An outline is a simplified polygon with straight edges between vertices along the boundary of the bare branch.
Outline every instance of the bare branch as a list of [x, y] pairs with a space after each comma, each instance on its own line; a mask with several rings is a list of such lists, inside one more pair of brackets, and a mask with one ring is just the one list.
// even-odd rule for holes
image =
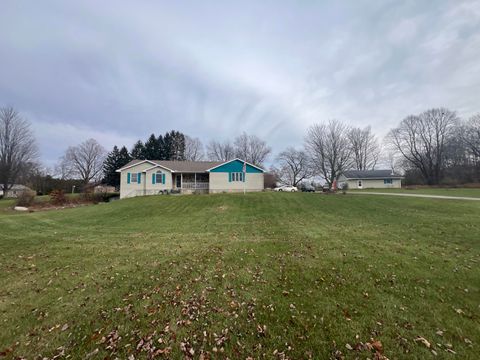
[[34, 137], [28, 122], [20, 117], [19, 113], [12, 107], [0, 108], [0, 185], [5, 192], [10, 189], [17, 180], [23, 169], [35, 161], [38, 155], [37, 149]]
[[199, 138], [192, 138], [188, 136], [185, 136], [185, 160], [192, 161], [199, 161], [204, 159], [204, 150], [203, 145], [200, 140]]
[[316, 124], [310, 127], [306, 139], [306, 146], [311, 156], [316, 174], [324, 178], [328, 185], [331, 186], [334, 180], [352, 165], [351, 156], [351, 148], [348, 137], [349, 129], [345, 124], [335, 120], [331, 120], [326, 124]]
[[93, 180], [97, 180], [101, 177], [103, 163], [106, 152], [104, 148], [94, 139], [90, 139], [76, 146], [72, 146], [68, 148], [63, 158], [62, 158], [59, 166], [65, 173], [64, 175], [69, 177], [72, 176], [79, 178], [86, 184]]

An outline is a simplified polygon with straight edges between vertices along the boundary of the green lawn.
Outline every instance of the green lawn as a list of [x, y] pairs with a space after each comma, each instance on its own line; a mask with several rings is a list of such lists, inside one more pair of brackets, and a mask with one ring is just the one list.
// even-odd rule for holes
[[351, 191], [358, 192], [364, 191], [373, 192], [396, 193], [415, 194], [438, 195], [446, 196], [469, 197], [473, 197], [480, 198], [480, 188], [437, 188], [415, 189], [407, 189], [403, 188], [401, 189], [368, 189], [362, 190], [352, 189]]
[[[375, 358], [367, 343], [373, 345], [390, 359], [432, 358], [436, 352], [438, 358], [478, 359], [480, 346], [480, 202], [370, 196], [275, 193], [256, 194], [169, 196], [138, 198], [73, 209], [32, 213], [15, 213], [5, 210], [5, 200], [0, 202], [0, 358], [52, 358], [57, 355], [74, 359], [161, 358], [217, 358], [244, 359], [248, 358]], [[416, 340], [422, 336], [430, 345]]]

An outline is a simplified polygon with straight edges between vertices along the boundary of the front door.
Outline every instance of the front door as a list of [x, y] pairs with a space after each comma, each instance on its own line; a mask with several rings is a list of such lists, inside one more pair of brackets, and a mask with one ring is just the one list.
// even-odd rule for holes
[[362, 180], [358, 180], [358, 188], [361, 189], [363, 188]]
[[182, 175], [178, 174], [176, 176], [176, 188], [180, 189], [181, 187], [181, 176]]

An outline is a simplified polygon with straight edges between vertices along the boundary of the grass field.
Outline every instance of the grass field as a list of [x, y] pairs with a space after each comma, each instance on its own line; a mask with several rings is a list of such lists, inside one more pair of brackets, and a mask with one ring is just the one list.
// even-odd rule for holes
[[14, 213], [5, 209], [12, 204], [0, 200], [0, 358], [66, 358], [79, 359], [204, 358], [245, 359], [249, 357], [278, 359], [323, 358], [373, 358], [408, 359], [439, 358], [478, 359], [480, 349], [480, 202], [371, 196], [274, 193], [252, 194], [145, 197], [67, 210], [27, 213]]
[[476, 188], [435, 188], [413, 189], [407, 189], [404, 188], [400, 189], [369, 189], [361, 190], [353, 189], [349, 191], [359, 192], [364, 191], [373, 192], [394, 193], [417, 194], [435, 195], [463, 197], [471, 197], [480, 198], [480, 189]]

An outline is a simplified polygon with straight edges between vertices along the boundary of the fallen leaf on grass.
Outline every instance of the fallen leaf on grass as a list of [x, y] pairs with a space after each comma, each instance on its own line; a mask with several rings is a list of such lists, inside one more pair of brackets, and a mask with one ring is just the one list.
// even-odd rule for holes
[[431, 346], [431, 343], [426, 339], [423, 337], [420, 336], [413, 340], [416, 342], [420, 342], [426, 346], [428, 348], [432, 347]]
[[378, 340], [371, 342], [372, 347], [377, 351], [381, 353], [383, 352], [383, 347], [382, 343]]
[[86, 359], [90, 358], [96, 355], [99, 351], [99, 350], [97, 347], [95, 350], [90, 353], [86, 355]]

